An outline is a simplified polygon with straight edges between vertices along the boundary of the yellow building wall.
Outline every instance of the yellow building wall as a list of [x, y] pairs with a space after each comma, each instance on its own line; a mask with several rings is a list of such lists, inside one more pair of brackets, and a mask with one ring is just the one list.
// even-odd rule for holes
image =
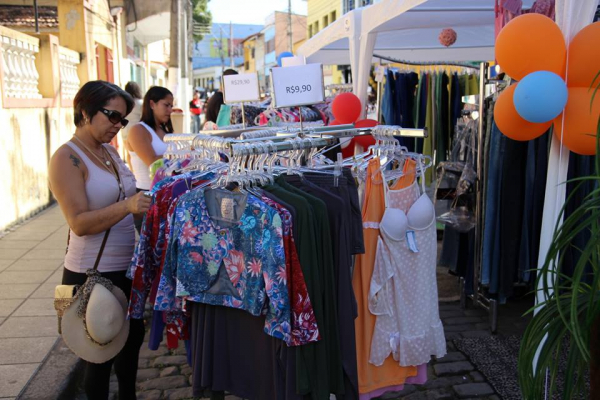
[[6, 130], [4, 134], [0, 135], [0, 171], [4, 171], [0, 175], [0, 231], [19, 221], [27, 218], [50, 202], [51, 198], [48, 186], [48, 162], [55, 150], [72, 136], [74, 129], [72, 108], [55, 107], [51, 108], [2, 108], [0, 110], [0, 123]]
[[246, 73], [251, 73], [256, 72], [256, 59], [252, 55], [253, 49], [256, 53], [255, 47], [256, 45], [256, 41], [255, 39], [249, 40], [244, 43], [244, 69]]
[[[119, 21], [115, 23], [110, 13], [107, 2], [103, 1], [75, 0], [58, 0], [57, 4], [59, 17], [60, 44], [64, 46], [83, 54], [84, 58], [78, 69], [79, 78], [83, 82], [98, 79], [106, 76], [105, 66], [101, 65], [101, 77], [98, 76], [95, 46], [100, 45], [111, 50], [113, 58], [113, 75], [115, 83], [122, 86], [127, 82], [121, 82], [121, 59], [123, 52], [123, 37]], [[124, 18], [123, 14], [118, 18]]]
[[[307, 36], [309, 39], [330, 24], [341, 17], [342, 13], [342, 2], [339, 0], [308, 0], [307, 5]], [[326, 85], [331, 83], [336, 84], [342, 83], [342, 74], [336, 66], [324, 66], [325, 81]]]
[[[35, 66], [40, 76], [38, 88], [44, 99], [7, 98], [5, 84], [0, 81], [0, 123], [5, 129], [0, 139], [0, 232], [29, 217], [50, 204], [52, 199], [48, 184], [48, 163], [55, 150], [70, 139], [74, 131], [73, 110], [70, 100], [61, 100], [60, 89], [61, 85], [58, 70], [58, 45], [71, 49], [82, 55], [82, 61], [76, 69], [81, 84], [97, 78], [95, 44], [112, 49], [114, 82], [122, 87], [126, 83], [121, 81], [123, 61], [123, 33], [120, 28], [122, 21], [112, 22], [106, 1], [72, 0], [58, 0], [59, 28], [58, 38], [39, 34], [40, 52], [36, 54]], [[23, 33], [0, 27], [0, 34], [20, 40], [29, 41]], [[3, 66], [0, 64], [0, 79], [2, 75]], [[123, 13], [119, 18], [125, 18]]]
[[307, 5], [307, 37], [309, 38], [313, 36], [325, 27], [333, 22], [332, 19], [336, 20], [340, 18], [342, 14], [342, 4], [341, 0], [308, 0]]

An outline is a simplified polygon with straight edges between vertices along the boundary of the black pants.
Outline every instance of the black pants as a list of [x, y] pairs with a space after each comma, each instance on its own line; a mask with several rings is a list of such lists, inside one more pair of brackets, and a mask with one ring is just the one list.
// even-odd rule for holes
[[[102, 364], [97, 364], [84, 361], [85, 366], [84, 379], [84, 390], [89, 400], [105, 400], [109, 398], [109, 389], [111, 369], [114, 362], [115, 372], [118, 378], [119, 394], [119, 400], [136, 400], [136, 381], [140, 348], [143, 342], [145, 333], [144, 322], [140, 319], [131, 319], [129, 335], [123, 348], [116, 357]], [[132, 282], [125, 276], [126, 271], [101, 273], [101, 275], [110, 280], [125, 293], [129, 300]], [[72, 285], [84, 283], [87, 277], [85, 273], [76, 273], [64, 268], [63, 273], [62, 284]]]

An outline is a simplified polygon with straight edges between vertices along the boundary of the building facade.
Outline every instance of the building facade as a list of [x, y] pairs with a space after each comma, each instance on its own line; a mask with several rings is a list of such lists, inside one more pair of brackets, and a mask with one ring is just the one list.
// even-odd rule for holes
[[[359, 7], [367, 6], [376, 2], [379, 0], [307, 0], [307, 35], [309, 39], [314, 36], [341, 17], [342, 15]], [[349, 66], [324, 66], [324, 80], [325, 84], [332, 84], [346, 83], [344, 76], [349, 76]]]
[[244, 70], [248, 72], [257, 72], [261, 90], [264, 94], [269, 90], [270, 84], [269, 78], [270, 74], [270, 69], [277, 66], [277, 56], [282, 53], [287, 52], [295, 53], [296, 49], [306, 40], [306, 16], [281, 12], [275, 12], [266, 18], [264, 27], [260, 32], [251, 35], [245, 38], [242, 43], [243, 49], [243, 60]]
[[228, 68], [235, 68], [244, 64], [244, 39], [259, 32], [263, 29], [263, 25], [236, 24], [213, 23], [211, 29], [210, 33], [205, 35], [202, 41], [194, 44], [193, 57], [193, 86], [197, 89], [212, 91], [216, 89], [220, 88], [220, 78], [222, 71]]
[[[130, 80], [138, 81], [144, 90], [153, 84], [167, 85], [170, 80], [177, 101], [182, 102], [180, 94], [186, 83], [184, 79], [185, 68], [181, 68], [181, 73], [173, 73], [169, 41], [173, 34], [170, 23], [175, 3], [178, 18], [182, 19], [181, 13], [191, 17], [191, 3], [187, 0], [54, 0], [38, 1], [38, 32], [35, 28], [35, 13], [31, 3], [20, 0], [4, 0], [0, 7], [0, 121], [6, 132], [0, 136], [0, 232], [37, 212], [53, 201], [48, 185], [48, 163], [54, 151], [69, 139], [74, 132], [73, 117], [73, 98], [81, 86], [90, 80], [103, 79], [123, 87]], [[122, 142], [112, 143], [123, 151]], [[182, 50], [176, 57], [185, 57], [186, 53]]]

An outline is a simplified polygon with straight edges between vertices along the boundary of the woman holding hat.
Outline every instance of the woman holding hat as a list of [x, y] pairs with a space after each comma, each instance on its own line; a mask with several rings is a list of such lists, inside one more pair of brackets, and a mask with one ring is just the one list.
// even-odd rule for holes
[[63, 338], [68, 346], [85, 361], [84, 388], [89, 399], [108, 399], [111, 369], [113, 363], [118, 380], [120, 399], [136, 399], [135, 386], [139, 351], [144, 337], [144, 324], [142, 320], [126, 320], [127, 300], [131, 290], [131, 282], [125, 275], [133, 254], [135, 241], [133, 215], [147, 212], [151, 200], [142, 192], [136, 194], [135, 179], [113, 147], [108, 144], [128, 122], [124, 117], [132, 110], [134, 103], [130, 95], [114, 84], [102, 81], [91, 81], [82, 86], [74, 98], [74, 116], [75, 132], [72, 138], [55, 152], [50, 162], [49, 173], [50, 187], [70, 227], [68, 247], [64, 262], [63, 285], [80, 285], [75, 300], [64, 312], [61, 325]]

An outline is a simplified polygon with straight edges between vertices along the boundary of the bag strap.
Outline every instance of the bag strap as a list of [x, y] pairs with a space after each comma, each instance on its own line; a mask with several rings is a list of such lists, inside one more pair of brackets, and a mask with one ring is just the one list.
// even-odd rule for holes
[[100, 247], [99, 252], [94, 265], [93, 270], [97, 270], [99, 264], [108, 238], [111, 228], [108, 228], [103, 238], [103, 240]]

